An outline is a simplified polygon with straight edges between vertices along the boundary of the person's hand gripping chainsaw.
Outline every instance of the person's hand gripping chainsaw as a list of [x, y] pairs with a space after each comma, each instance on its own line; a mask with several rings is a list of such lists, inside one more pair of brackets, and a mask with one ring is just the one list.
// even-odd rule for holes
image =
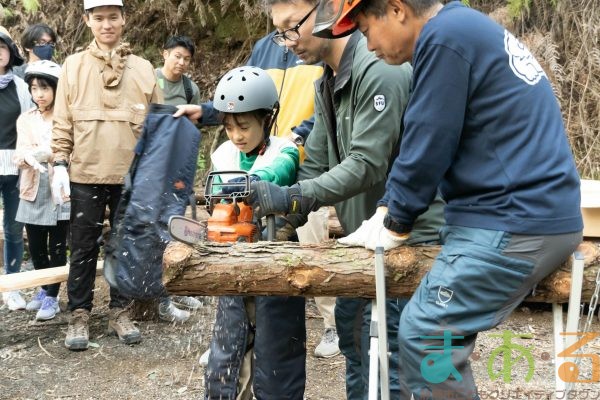
[[[279, 186], [273, 183], [265, 181], [256, 181], [251, 183], [251, 194], [249, 200], [253, 207], [255, 218], [261, 218], [271, 214], [282, 216], [289, 226], [293, 230], [306, 223], [308, 214], [312, 211], [317, 210], [320, 206], [316, 199], [304, 196], [302, 194], [301, 184], [297, 183], [289, 187], [285, 186]], [[278, 230], [281, 229], [282, 223], [278, 221]]]

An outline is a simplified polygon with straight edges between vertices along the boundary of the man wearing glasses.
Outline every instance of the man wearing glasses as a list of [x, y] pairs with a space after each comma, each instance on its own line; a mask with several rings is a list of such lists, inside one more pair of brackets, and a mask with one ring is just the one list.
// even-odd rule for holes
[[[377, 202], [384, 192], [387, 173], [398, 151], [402, 130], [401, 117], [408, 100], [412, 69], [407, 63], [399, 68], [391, 68], [368, 51], [365, 38], [358, 32], [344, 38], [328, 39], [312, 36], [313, 30], [317, 30], [315, 18], [318, 1], [300, 0], [268, 0], [274, 25], [279, 33], [275, 35], [274, 41], [290, 49], [307, 64], [323, 61], [325, 65], [324, 76], [315, 83], [315, 119], [314, 126], [305, 144], [306, 158], [298, 173], [298, 183], [288, 188], [258, 182], [253, 185], [253, 200], [258, 214], [285, 213], [294, 227], [304, 224], [307, 214], [325, 205], [335, 205], [338, 217], [345, 232], [354, 232], [361, 223], [375, 212]], [[346, 359], [346, 381], [347, 399], [362, 400], [367, 396], [370, 305], [369, 300], [354, 298], [338, 298], [335, 313], [340, 348]], [[397, 334], [402, 303], [400, 299], [391, 299], [386, 302], [390, 359], [390, 380], [391, 398], [399, 399], [398, 356]], [[442, 223], [441, 205], [437, 203], [416, 223], [411, 235], [411, 244], [438, 240], [437, 229]]]
[[52, 60], [56, 44], [57, 35], [53, 29], [44, 23], [39, 23], [28, 26], [21, 36], [21, 45], [25, 50], [27, 57], [27, 63], [19, 67], [15, 68], [13, 72], [18, 76], [22, 78], [29, 63], [41, 60]]
[[312, 14], [318, 6], [318, 2], [294, 27], [284, 30], [286, 31], [276, 33], [272, 38], [274, 43], [280, 46], [286, 46], [286, 40], [291, 41], [298, 41], [301, 35], [299, 31], [301, 27]]

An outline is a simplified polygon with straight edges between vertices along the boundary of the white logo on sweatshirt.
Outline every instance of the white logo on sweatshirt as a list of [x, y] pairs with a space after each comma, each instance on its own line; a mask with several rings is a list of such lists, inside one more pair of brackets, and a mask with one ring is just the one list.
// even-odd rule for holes
[[541, 66], [526, 46], [519, 41], [516, 37], [506, 30], [505, 29], [504, 38], [505, 50], [509, 57], [509, 64], [514, 74], [520, 79], [530, 85], [536, 85], [542, 77], [547, 77]]

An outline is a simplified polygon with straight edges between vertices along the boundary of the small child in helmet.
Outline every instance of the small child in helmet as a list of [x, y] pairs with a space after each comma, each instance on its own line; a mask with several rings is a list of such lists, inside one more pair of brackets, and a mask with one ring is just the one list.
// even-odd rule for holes
[[[304, 297], [257, 297], [223, 296], [219, 298], [206, 370], [206, 399], [230, 398], [251, 399], [253, 384], [255, 398], [284, 398], [283, 394], [292, 386], [303, 388], [305, 383], [305, 338]], [[299, 153], [295, 144], [287, 139], [269, 135], [274, 129], [279, 108], [278, 94], [274, 82], [263, 69], [245, 66], [230, 71], [223, 76], [216, 89], [212, 106], [219, 111], [229, 140], [222, 144], [211, 156], [213, 171], [243, 170], [248, 172], [251, 181], [266, 180], [282, 186], [294, 184], [299, 163]], [[186, 114], [191, 118], [199, 106], [185, 105], [180, 107], [180, 115]], [[231, 186], [223, 186], [223, 192], [230, 190]], [[233, 178], [227, 182], [238, 181], [243, 178]]]
[[[20, 179], [19, 183], [20, 199], [16, 220], [25, 224], [29, 245], [29, 251], [35, 270], [66, 265], [66, 244], [70, 213], [69, 203], [55, 205], [52, 199], [50, 180], [52, 173], [52, 152], [50, 148], [54, 100], [57, 84], [62, 68], [52, 61], [42, 60], [30, 63], [24, 73], [35, 107], [21, 114], [17, 121], [17, 143], [13, 160], [20, 170]], [[58, 297], [60, 283], [42, 286], [26, 306], [27, 310], [37, 310], [36, 320], [50, 320], [59, 312]]]
[[270, 135], [276, 124], [276, 120], [279, 110], [279, 104], [277, 90], [273, 81], [265, 71], [256, 67], [240, 67], [230, 71], [220, 80], [214, 96], [213, 107], [221, 113], [223, 123], [229, 140], [221, 145], [211, 156], [213, 170], [241, 170], [248, 171], [251, 181], [267, 180], [282, 186], [294, 184], [299, 163], [299, 153], [297, 147], [289, 141]]

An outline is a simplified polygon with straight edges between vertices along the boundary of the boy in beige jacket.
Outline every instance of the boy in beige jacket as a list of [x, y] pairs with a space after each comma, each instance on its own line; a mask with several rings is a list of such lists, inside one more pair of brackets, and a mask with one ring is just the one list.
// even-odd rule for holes
[[[84, 20], [95, 37], [86, 50], [66, 58], [57, 91], [52, 140], [54, 156], [54, 173], [52, 188], [56, 203], [71, 200], [71, 267], [67, 284], [68, 304], [71, 316], [64, 345], [71, 350], [85, 350], [88, 346], [88, 321], [92, 304], [99, 244], [106, 206], [109, 207], [111, 224], [120, 198], [123, 179], [133, 158], [133, 152], [149, 103], [162, 103], [162, 94], [157, 86], [153, 68], [149, 62], [132, 54], [128, 44], [121, 41], [125, 20], [122, 0], [84, 0]], [[129, 300], [111, 288], [110, 295], [109, 332], [116, 333], [121, 341], [127, 344], [138, 343], [142, 336], [130, 319], [128, 308]]]

